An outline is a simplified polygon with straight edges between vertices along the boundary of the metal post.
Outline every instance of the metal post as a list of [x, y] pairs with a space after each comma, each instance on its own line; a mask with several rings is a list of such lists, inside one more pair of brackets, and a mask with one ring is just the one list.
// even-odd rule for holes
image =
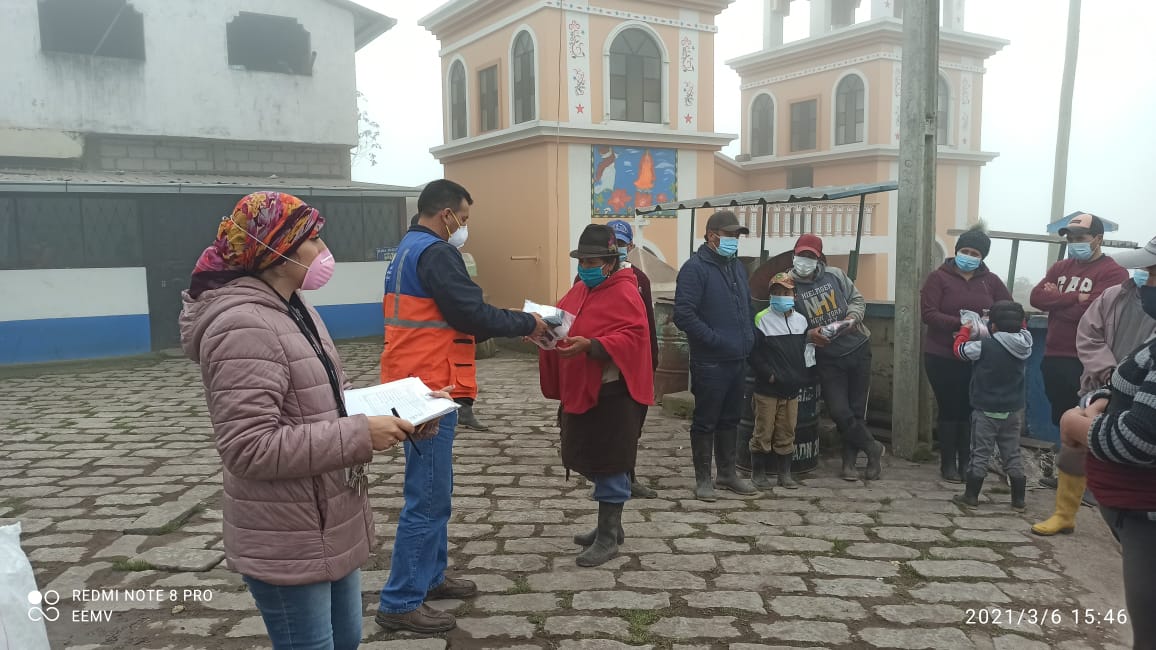
[[904, 6], [904, 38], [902, 54], [900, 170], [896, 235], [896, 252], [895, 334], [892, 413], [892, 443], [896, 456], [911, 458], [916, 454], [921, 439], [928, 439], [931, 431], [930, 398], [922, 372], [922, 333], [919, 299], [920, 286], [930, 269], [930, 253], [935, 225], [936, 112], [939, 32], [939, 2], [907, 2]]
[[1008, 276], [1006, 284], [1009, 292], [1010, 293], [1014, 292], [1015, 278], [1017, 267], [1018, 256], [1020, 243], [1019, 239], [1012, 239], [1011, 250], [1011, 256], [1009, 266]]
[[696, 208], [691, 208], [691, 216], [690, 225], [691, 233], [689, 238], [690, 242], [690, 247], [689, 254], [692, 258], [695, 253], [695, 226]]
[[763, 202], [762, 207], [760, 234], [761, 241], [760, 244], [760, 252], [759, 261], [761, 265], [767, 258], [766, 251], [766, 234], [768, 219], [767, 213], [768, 209], [768, 205]]
[[848, 275], [851, 280], [856, 280], [861, 243], [865, 214], [865, 202], [866, 194], [861, 194], [860, 197], [856, 234], [855, 247], [850, 256], [849, 263]]
[[1064, 208], [1069, 147], [1069, 140], [1072, 117], [1072, 108], [1078, 51], [1081, 4], [1081, 0], [1069, 0], [1066, 49], [1060, 97], [1060, 106], [1055, 156], [1050, 221], [1060, 219], [1064, 214]]

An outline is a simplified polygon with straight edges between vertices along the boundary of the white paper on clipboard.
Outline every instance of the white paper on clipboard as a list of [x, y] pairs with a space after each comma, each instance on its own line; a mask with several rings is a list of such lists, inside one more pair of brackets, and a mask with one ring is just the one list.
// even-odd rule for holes
[[391, 416], [396, 409], [397, 416], [417, 426], [446, 415], [458, 409], [459, 405], [452, 400], [430, 396], [431, 390], [419, 378], [409, 377], [404, 379], [369, 387], [345, 391], [344, 395], [347, 413], [351, 415], [362, 414], [369, 416]]

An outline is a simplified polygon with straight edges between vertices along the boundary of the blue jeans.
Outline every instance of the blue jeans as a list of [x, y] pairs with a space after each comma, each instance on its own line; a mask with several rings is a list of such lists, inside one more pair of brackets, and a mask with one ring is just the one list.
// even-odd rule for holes
[[690, 431], [691, 435], [712, 433], [716, 431], [736, 431], [742, 413], [745, 373], [745, 360], [713, 362], [697, 362], [692, 358], [690, 363], [691, 381], [691, 390], [695, 398], [695, 404]]
[[[458, 415], [454, 412], [441, 418], [437, 435], [428, 440], [404, 443], [406, 462], [404, 486], [404, 506], [400, 514], [393, 551], [389, 578], [380, 595], [380, 611], [393, 614], [405, 613], [417, 609], [424, 602], [427, 592], [444, 582], [448, 558], [448, 523], [450, 518], [453, 483], [452, 451]], [[414, 444], [420, 451], [420, 455], [414, 451]]]
[[273, 585], [247, 576], [243, 578], [260, 611], [275, 650], [343, 650], [357, 648], [361, 642], [362, 626], [361, 570], [355, 570], [340, 581], [294, 586]]
[[584, 475], [594, 485], [593, 499], [598, 502], [617, 503], [624, 503], [631, 498], [631, 481], [629, 473], [624, 472], [619, 474], [606, 474]]

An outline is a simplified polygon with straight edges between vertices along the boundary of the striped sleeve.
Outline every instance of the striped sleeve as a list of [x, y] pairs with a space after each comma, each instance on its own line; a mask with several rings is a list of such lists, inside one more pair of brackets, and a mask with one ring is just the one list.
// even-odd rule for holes
[[1140, 350], [1118, 367], [1112, 378], [1113, 389], [1134, 395], [1131, 407], [1120, 412], [1098, 416], [1093, 422], [1088, 438], [1090, 451], [1099, 459], [1124, 465], [1144, 467], [1156, 467], [1156, 366], [1153, 362], [1153, 353], [1156, 343]]
[[981, 358], [982, 348], [982, 343], [978, 341], [972, 341], [970, 328], [964, 325], [956, 334], [952, 347], [954, 355], [959, 359], [965, 361], [977, 361]]

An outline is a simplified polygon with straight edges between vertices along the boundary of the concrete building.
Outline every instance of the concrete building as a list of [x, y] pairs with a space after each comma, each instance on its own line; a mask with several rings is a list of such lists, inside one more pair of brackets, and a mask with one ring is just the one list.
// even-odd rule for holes
[[348, 0], [37, 0], [0, 0], [0, 55], [6, 63], [5, 92], [0, 95], [0, 364], [140, 353], [177, 346], [176, 315], [195, 260], [239, 197], [258, 188], [297, 193], [328, 216], [325, 238], [340, 262], [332, 284], [312, 296], [335, 336], [380, 335], [382, 320], [380, 306], [385, 250], [395, 245], [404, 229], [407, 188], [350, 182], [350, 148], [358, 143], [354, 52], [391, 28], [396, 21]]
[[[902, 1], [869, 0], [867, 20], [856, 22], [862, 0], [810, 0], [810, 35], [795, 42], [783, 43], [783, 20], [792, 8], [791, 0], [765, 0], [763, 49], [728, 62], [741, 76], [740, 89], [714, 87], [715, 18], [731, 0], [586, 0], [562, 3], [551, 0], [451, 0], [420, 21], [442, 44], [445, 143], [431, 150], [446, 166], [446, 176], [467, 185], [478, 201], [469, 249], [478, 260], [480, 281], [501, 305], [518, 305], [524, 297], [555, 300], [571, 285], [575, 267], [567, 254], [585, 225], [615, 217], [633, 218], [635, 206], [740, 191], [881, 182], [898, 178], [900, 60], [902, 39]], [[937, 242], [947, 252], [953, 243], [946, 231], [977, 220], [980, 168], [996, 155], [980, 148], [983, 63], [1007, 41], [963, 32], [964, 0], [943, 0]], [[785, 251], [801, 232], [815, 232], [825, 238], [832, 263], [844, 267], [856, 236], [857, 205], [829, 204], [777, 209], [768, 218], [769, 253]], [[893, 297], [895, 196], [875, 195], [867, 206], [858, 285], [871, 300]], [[680, 266], [704, 233], [691, 231], [688, 211], [646, 219], [640, 243], [672, 266]], [[714, 92], [742, 93], [742, 134], [715, 133]], [[740, 247], [740, 255], [758, 255], [759, 212], [742, 213], [753, 233]], [[741, 153], [735, 160], [718, 152], [735, 137], [741, 137]]]

